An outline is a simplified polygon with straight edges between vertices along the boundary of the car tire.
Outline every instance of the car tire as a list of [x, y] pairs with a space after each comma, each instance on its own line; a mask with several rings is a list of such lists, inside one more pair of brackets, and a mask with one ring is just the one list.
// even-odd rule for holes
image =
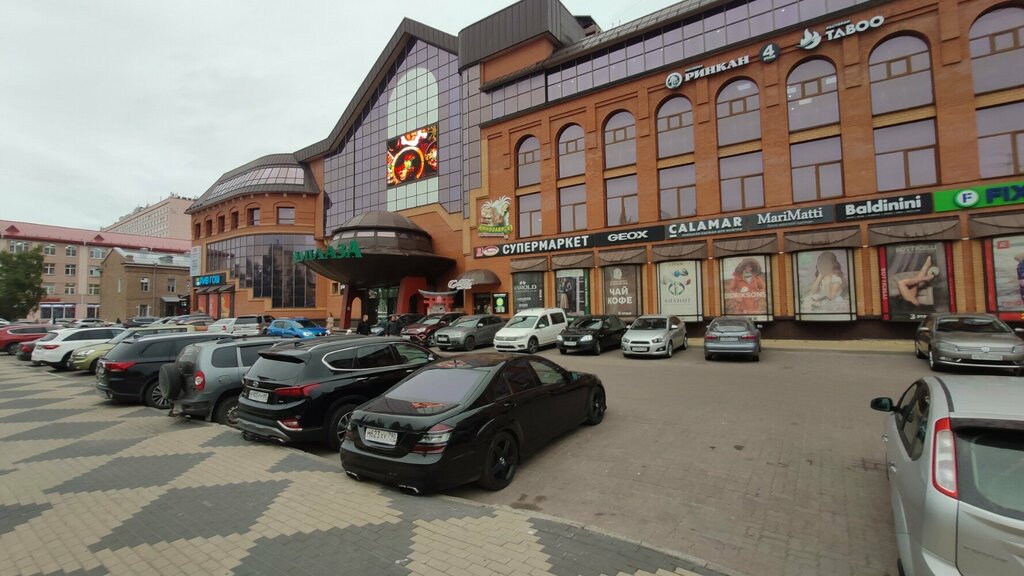
[[472, 351], [475, 347], [475, 340], [473, 336], [468, 336], [464, 342], [464, 349], [467, 351]]
[[342, 404], [333, 410], [328, 420], [328, 425], [325, 429], [325, 441], [331, 449], [336, 451], [340, 449], [341, 440], [344, 435], [343, 422], [347, 428], [347, 418], [357, 406], [354, 404]]
[[559, 353], [562, 355], [566, 355], [567, 353], [567, 351], [565, 349], [561, 348], [559, 348]]
[[450, 350], [450, 347], [439, 347], [439, 350], [442, 351], [446, 352]]
[[674, 347], [672, 343], [671, 339], [669, 339], [665, 355], [665, 358], [668, 359], [672, 358], [674, 350]]
[[752, 357], [752, 361], [754, 362], [758, 362], [760, 361], [760, 357], [759, 354], [754, 354]]
[[16, 355], [19, 347], [19, 343], [10, 343], [5, 349], [6, 353], [9, 355]]
[[426, 347], [431, 347], [435, 346], [434, 338], [433, 334], [432, 334], [427, 337], [425, 344]]
[[684, 335], [684, 337], [682, 347], [683, 350], [687, 350], [688, 348], [688, 337]]
[[927, 356], [928, 362], [929, 367], [931, 371], [938, 372], [942, 371], [940, 364], [936, 362], [934, 358], [934, 354], [933, 349], [929, 348]]
[[59, 362], [58, 364], [50, 366], [56, 371], [61, 372], [68, 370], [67, 364], [68, 360], [73, 352], [68, 352]]
[[93, 375], [97, 374], [96, 373], [97, 368], [99, 360], [98, 358], [94, 360], [93, 360], [88, 369], [88, 373]]
[[714, 355], [710, 353], [706, 353], [705, 352], [704, 357], [706, 361], [710, 361], [713, 360], [714, 356]]
[[531, 337], [528, 342], [528, 345], [526, 350], [528, 354], [533, 354], [537, 353], [539, 346], [538, 340], [534, 337]]
[[898, 576], [906, 576], [906, 575], [901, 559], [897, 558], [897, 566]]
[[154, 379], [145, 387], [143, 397], [143, 403], [150, 407], [160, 409], [169, 409], [171, 405], [170, 400], [160, 388], [158, 379]]
[[515, 439], [508, 431], [501, 431], [493, 438], [484, 459], [484, 463], [480, 478], [478, 482], [480, 486], [488, 490], [495, 491], [501, 490], [508, 486], [513, 480], [519, 464], [519, 449]]
[[606, 410], [606, 397], [605, 392], [602, 386], [595, 386], [588, 398], [588, 404], [586, 420], [586, 424], [592, 426], [600, 424], [603, 420]]
[[239, 403], [238, 396], [234, 394], [230, 394], [218, 403], [214, 412], [213, 420], [219, 424], [231, 427], [237, 427], [237, 408]]
[[174, 400], [180, 397], [182, 388], [181, 376], [175, 364], [168, 363], [161, 366], [158, 375], [159, 386], [165, 395], [170, 400]]
[[915, 340], [915, 354], [916, 358], [921, 359], [925, 359], [926, 355], [921, 352], [917, 342]]
[[598, 356], [602, 354], [603, 351], [601, 346], [600, 341], [595, 341], [595, 343], [593, 349], [593, 354]]

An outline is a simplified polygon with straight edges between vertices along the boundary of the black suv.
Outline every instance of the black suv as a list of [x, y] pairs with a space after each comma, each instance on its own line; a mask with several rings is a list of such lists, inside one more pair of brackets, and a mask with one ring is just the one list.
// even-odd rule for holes
[[355, 407], [380, 395], [417, 369], [436, 360], [436, 356], [429, 350], [419, 345], [396, 338], [346, 335], [299, 341], [290, 346], [282, 345], [258, 352], [260, 357], [243, 379], [244, 390], [239, 398], [237, 427], [244, 431], [246, 438], [258, 437], [282, 442], [322, 441], [337, 450], [347, 425], [347, 417]]
[[194, 332], [167, 335], [149, 336], [131, 341], [123, 341], [110, 350], [99, 362], [96, 373], [97, 377], [96, 387], [100, 395], [108, 399], [133, 402], [142, 402], [149, 406], [159, 408], [170, 408], [170, 403], [165, 394], [158, 385], [159, 371], [162, 365], [173, 362], [184, 347], [197, 342], [227, 337], [221, 333]]

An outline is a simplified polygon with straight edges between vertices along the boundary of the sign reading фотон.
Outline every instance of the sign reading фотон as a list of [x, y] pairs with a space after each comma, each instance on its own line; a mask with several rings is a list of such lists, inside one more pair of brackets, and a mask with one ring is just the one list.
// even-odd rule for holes
[[225, 284], [225, 278], [224, 274], [206, 274], [208, 275], [195, 276], [193, 280], [193, 287], [219, 286]]
[[293, 252], [293, 263], [300, 263], [306, 261], [357, 258], [362, 258], [361, 249], [354, 239], [348, 245], [340, 244], [336, 246], [329, 246], [326, 248], [320, 248]]

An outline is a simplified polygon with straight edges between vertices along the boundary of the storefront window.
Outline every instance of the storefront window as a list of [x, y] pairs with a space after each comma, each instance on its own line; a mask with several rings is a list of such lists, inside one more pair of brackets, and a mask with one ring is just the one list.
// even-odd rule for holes
[[641, 312], [641, 300], [640, 267], [635, 265], [625, 265], [621, 266], [608, 266], [603, 268], [603, 290], [605, 313], [611, 315], [623, 317], [638, 317]]
[[951, 258], [948, 245], [943, 242], [923, 242], [884, 246], [879, 252], [882, 275], [882, 300], [883, 320], [909, 321], [922, 320], [931, 313], [952, 311], [950, 293]]
[[513, 309], [515, 313], [530, 308], [539, 308], [544, 307], [544, 273], [540, 272], [525, 272], [512, 274], [513, 288]]
[[316, 307], [316, 274], [304, 265], [293, 263], [292, 252], [303, 251], [317, 247], [310, 235], [269, 234], [265, 235], [249, 235], [207, 244], [206, 271], [228, 271], [232, 279], [237, 279], [239, 288], [253, 289], [253, 296], [257, 298], [269, 298], [272, 308]]
[[1019, 235], [986, 240], [985, 252], [986, 283], [988, 291], [988, 310], [999, 315], [1004, 320], [1024, 321], [1024, 235]]
[[492, 308], [492, 294], [488, 292], [483, 293], [474, 293], [473, 298], [473, 314], [489, 314], [493, 313]]
[[722, 283], [723, 316], [743, 316], [758, 320], [770, 320], [772, 312], [770, 265], [768, 257], [762, 255], [728, 257], [720, 259]]
[[570, 315], [590, 314], [590, 300], [589, 275], [587, 270], [583, 269], [556, 270], [556, 305]]
[[681, 316], [684, 320], [693, 321], [699, 321], [703, 319], [700, 261], [691, 260], [685, 261], [662, 262], [658, 266], [658, 280], [659, 310], [661, 314]]
[[855, 297], [851, 272], [853, 269], [851, 252], [845, 249], [831, 249], [827, 250], [801, 252], [793, 255], [794, 281], [797, 289], [796, 308], [796, 319], [808, 321], [856, 320]]

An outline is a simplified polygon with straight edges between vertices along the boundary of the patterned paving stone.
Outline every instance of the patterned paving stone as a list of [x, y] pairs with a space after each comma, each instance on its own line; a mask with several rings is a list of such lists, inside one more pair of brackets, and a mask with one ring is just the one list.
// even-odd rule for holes
[[0, 410], [21, 409], [30, 409], [37, 408], [64, 401], [66, 399], [60, 398], [27, 398], [22, 394], [17, 391], [9, 391], [15, 394], [11, 396], [6, 396], [0, 393], [0, 398], [16, 398], [12, 400], [0, 401]]
[[[336, 466], [332, 466], [320, 459], [311, 458], [306, 455], [291, 453], [268, 470], [272, 473], [303, 472], [331, 472], [342, 473], [340, 465]], [[209, 445], [209, 442], [203, 445]]]
[[254, 443], [244, 439], [240, 431], [233, 429], [225, 429], [224, 431], [204, 442], [199, 446], [209, 448], [239, 446], [249, 446]]
[[84, 422], [62, 423], [59, 422], [38, 427], [3, 438], [4, 441], [40, 440], [65, 439], [73, 439], [80, 438], [110, 427], [110, 423], [104, 422]]
[[404, 565], [408, 560], [411, 533], [408, 525], [390, 524], [375, 532], [359, 527], [330, 530], [284, 537], [258, 539], [248, 555], [236, 569], [236, 574], [273, 575], [292, 572], [297, 566], [301, 566], [302, 573], [312, 576], [334, 576], [340, 573], [339, 567], [345, 566], [344, 573], [403, 576], [411, 573]]
[[119, 457], [92, 471], [72, 479], [46, 491], [53, 493], [65, 493], [128, 489], [163, 485], [173, 480], [210, 456], [208, 452], [199, 454], [182, 454], [146, 456]]
[[6, 424], [13, 423], [51, 422], [81, 413], [79, 409], [60, 409], [36, 408], [23, 411], [6, 416], [0, 418], [0, 423]]
[[139, 437], [95, 440], [84, 440], [30, 457], [22, 460], [17, 463], [27, 463], [69, 458], [115, 455], [119, 452], [136, 444], [145, 438]]
[[120, 418], [127, 418], [148, 417], [160, 415], [166, 415], [166, 410], [160, 410], [153, 408], [145, 407], [140, 409], [134, 410], [117, 416]]
[[69, 572], [63, 571], [49, 572], [45, 572], [43, 576], [104, 576], [109, 574], [109, 570], [102, 566], [101, 566], [88, 570], [80, 569]]
[[12, 504], [10, 505], [0, 505], [0, 534], [8, 532], [12, 530], [17, 526], [26, 522], [38, 516], [47, 510], [51, 509], [50, 504]]
[[670, 556], [640, 547], [634, 544], [575, 527], [533, 517], [530, 521], [534, 527], [536, 535], [551, 566], [550, 572], [558, 576], [599, 576], [603, 574], [634, 573], [639, 570], [655, 574], [660, 568], [671, 572], [679, 561]]

